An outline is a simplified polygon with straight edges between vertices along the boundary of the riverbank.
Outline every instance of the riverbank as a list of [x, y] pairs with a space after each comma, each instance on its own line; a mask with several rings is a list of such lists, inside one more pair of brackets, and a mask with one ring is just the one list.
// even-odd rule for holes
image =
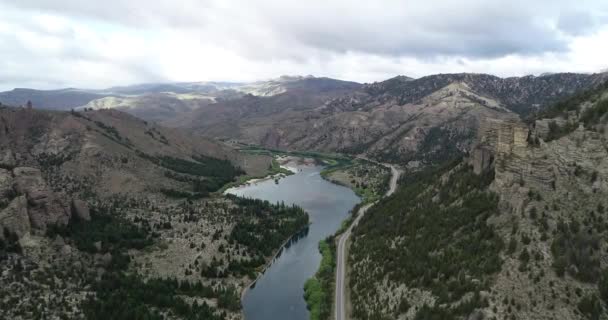
[[250, 281], [245, 285], [241, 291], [240, 298], [242, 302], [245, 295], [250, 288], [254, 287], [258, 280], [264, 275], [266, 271], [272, 264], [280, 255], [288, 244], [292, 241], [294, 241], [294, 238], [301, 236], [303, 232], [307, 231], [307, 230], [311, 223], [292, 235], [281, 244], [281, 245], [274, 253], [271, 257], [267, 259], [263, 267], [257, 274], [256, 278]]
[[[239, 181], [224, 186], [220, 192], [223, 194], [232, 194], [240, 188], [246, 187], [255, 184], [270, 180], [278, 181], [278, 180], [294, 174], [298, 172], [297, 165], [299, 163], [296, 159], [280, 156], [273, 158], [271, 166], [267, 175], [263, 176], [242, 176]], [[243, 287], [240, 294], [241, 302], [248, 289], [255, 285], [255, 284], [264, 274], [267, 269], [272, 263], [281, 253], [286, 245], [308, 228], [308, 225], [291, 235], [277, 248], [272, 256], [268, 257], [260, 271], [256, 272], [256, 278], [247, 282]]]
[[281, 179], [278, 184], [267, 180], [232, 190], [240, 197], [268, 200], [273, 203], [279, 202], [288, 206], [294, 204], [304, 209], [309, 215], [311, 222], [308, 230], [304, 235], [285, 240], [285, 244], [268, 260], [266, 265], [248, 279], [241, 288], [243, 312], [247, 320], [262, 320], [275, 318], [299, 320], [308, 320], [310, 313], [303, 298], [303, 288], [307, 280], [317, 272], [323, 256], [319, 254], [319, 241], [325, 239], [339, 229], [343, 220], [347, 217], [350, 209], [361, 200], [352, 190], [332, 183], [322, 178], [319, 173], [325, 168], [319, 165], [320, 162], [310, 158], [306, 159], [296, 158], [284, 158], [281, 164], [288, 167], [297, 168], [297, 173]]
[[307, 280], [304, 286], [304, 297], [310, 312], [310, 320], [315, 320], [328, 319], [331, 314], [333, 302], [331, 298], [331, 293], [334, 283], [333, 283], [335, 264], [335, 245], [333, 235], [325, 240], [322, 240], [319, 244], [319, 248], [322, 258], [319, 268], [314, 277]]
[[347, 187], [353, 190], [361, 198], [363, 203], [371, 203], [380, 199], [388, 189], [390, 177], [390, 169], [380, 164], [364, 159], [357, 158], [353, 160], [348, 164], [334, 167], [330, 169], [323, 170], [321, 174], [323, 178], [333, 183]]
[[[231, 194], [240, 189], [261, 183], [266, 181], [273, 180], [278, 184], [278, 180], [299, 172], [298, 167], [307, 166], [314, 166], [317, 162], [311, 158], [302, 158], [289, 155], [275, 155], [273, 162], [273, 167], [270, 174], [262, 177], [247, 177], [247, 179], [233, 184], [225, 188], [222, 193], [227, 194]], [[255, 285], [264, 275], [267, 270], [281, 254], [288, 244], [300, 238], [307, 230], [311, 223], [288, 237], [275, 251], [272, 256], [267, 258], [262, 268], [256, 272], [256, 277], [247, 281], [240, 293], [240, 299], [243, 300], [249, 289], [255, 287]]]
[[[349, 311], [349, 303], [348, 299], [349, 293], [345, 284], [348, 277], [347, 273], [348, 267], [346, 260], [349, 244], [349, 239], [353, 229], [358, 223], [368, 209], [376, 203], [369, 203], [359, 209], [357, 215], [352, 222], [346, 229], [343, 234], [337, 237], [337, 242], [335, 282], [335, 297], [334, 302], [335, 320], [342, 320], [347, 319], [347, 315]], [[387, 197], [393, 194], [397, 188], [397, 183], [402, 172], [393, 165], [389, 165], [391, 172], [391, 177], [389, 181], [389, 187], [384, 197]]]
[[223, 186], [218, 192], [223, 194], [234, 188], [238, 188], [244, 185], [247, 185], [265, 181], [268, 180], [275, 180], [280, 179], [293, 174], [297, 172], [295, 168], [282, 164], [278, 158], [273, 158], [273, 159], [267, 173], [264, 175], [256, 176], [252, 176], [246, 175], [238, 177], [237, 181], [229, 183]]
[[[343, 233], [350, 230], [351, 225], [372, 205], [381, 198], [384, 194], [393, 189], [390, 175], [382, 176], [385, 171], [384, 166], [365, 159], [358, 159], [347, 166], [336, 167], [330, 170], [324, 170], [321, 174], [327, 181], [348, 187], [361, 197], [362, 201], [353, 208], [350, 215], [341, 223], [341, 227], [331, 236], [319, 243], [319, 250], [322, 255], [322, 262], [314, 276], [307, 281], [304, 290], [304, 294], [310, 313], [310, 320], [330, 320], [334, 307], [334, 295], [336, 286], [337, 252], [336, 240]], [[365, 187], [361, 186], [357, 187], [358, 181], [365, 181]], [[336, 179], [334, 174], [344, 172], [339, 177], [343, 179]], [[376, 167], [382, 166], [382, 170]]]

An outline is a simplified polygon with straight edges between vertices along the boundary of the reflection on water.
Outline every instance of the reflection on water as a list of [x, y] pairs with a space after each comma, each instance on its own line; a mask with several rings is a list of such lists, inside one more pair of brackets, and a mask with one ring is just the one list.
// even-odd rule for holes
[[315, 273], [319, 265], [321, 257], [318, 251], [318, 245], [319, 241], [334, 233], [339, 227], [350, 211], [360, 200], [350, 189], [327, 182], [319, 175], [322, 167], [314, 166], [299, 166], [297, 173], [280, 180], [278, 184], [271, 180], [260, 182], [234, 190], [229, 191], [236, 195], [262, 199], [274, 202], [283, 201], [287, 204], [297, 204], [307, 211], [310, 217], [311, 225], [291, 238], [280, 252], [264, 274], [246, 294], [242, 301], [246, 320], [280, 320], [284, 319], [295, 320], [309, 320], [309, 314], [303, 296], [303, 288], [305, 281]]

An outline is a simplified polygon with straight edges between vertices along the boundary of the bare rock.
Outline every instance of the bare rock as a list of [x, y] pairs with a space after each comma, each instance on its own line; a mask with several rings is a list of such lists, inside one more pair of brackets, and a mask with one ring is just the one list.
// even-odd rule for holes
[[17, 193], [26, 195], [28, 205], [28, 212], [32, 228], [44, 230], [50, 225], [66, 225], [70, 217], [70, 212], [66, 210], [66, 206], [56, 194], [50, 190], [42, 176], [40, 170], [36, 168], [24, 167], [18, 167], [13, 170], [14, 180], [14, 188]]
[[94, 246], [98, 252], [102, 250], [102, 242], [100, 241], [98, 241], [94, 243]]
[[91, 217], [89, 208], [86, 202], [74, 198], [71, 205], [72, 215], [78, 218], [79, 220], [84, 221], [90, 221]]
[[26, 194], [32, 192], [43, 190], [47, 189], [47, 187], [40, 170], [36, 168], [26, 167], [18, 167], [12, 170], [15, 178], [15, 182], [14, 186], [16, 191], [20, 194]]
[[478, 147], [474, 149], [472, 158], [474, 173], [479, 175], [480, 174], [487, 171], [491, 165], [493, 160], [493, 156], [491, 151], [485, 148]]
[[[21, 196], [12, 200], [8, 206], [4, 210], [0, 211], [0, 226], [4, 230], [16, 235], [20, 238], [24, 235], [30, 232], [31, 228], [28, 213], [26, 196]], [[0, 238], [3, 238], [5, 232], [0, 232]]]

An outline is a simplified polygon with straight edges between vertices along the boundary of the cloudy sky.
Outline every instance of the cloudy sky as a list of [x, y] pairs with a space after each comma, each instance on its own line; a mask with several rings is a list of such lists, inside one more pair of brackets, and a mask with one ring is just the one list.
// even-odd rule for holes
[[567, 71], [578, 72], [596, 72], [608, 68], [608, 1], [564, 0], [459, 0], [201, 0], [0, 0], [0, 91], [18, 87], [50, 88], [71, 87], [97, 88], [144, 82], [175, 81], [248, 81], [272, 78], [284, 74], [310, 74], [364, 82], [378, 81], [400, 74], [415, 77], [436, 73], [459, 72], [480, 72], [508, 76]]

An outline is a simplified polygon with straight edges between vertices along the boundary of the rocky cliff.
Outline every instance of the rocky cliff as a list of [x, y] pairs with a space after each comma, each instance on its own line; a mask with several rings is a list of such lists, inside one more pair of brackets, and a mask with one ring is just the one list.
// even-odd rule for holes
[[356, 319], [384, 318], [399, 319], [602, 319], [608, 317], [608, 247], [605, 240], [608, 235], [605, 218], [608, 193], [608, 90], [601, 87], [554, 105], [543, 113], [529, 120], [485, 118], [481, 123], [470, 154], [461, 160], [407, 174], [395, 195], [372, 208], [355, 229], [350, 261], [352, 265], [350, 285], [353, 305], [352, 316]]

